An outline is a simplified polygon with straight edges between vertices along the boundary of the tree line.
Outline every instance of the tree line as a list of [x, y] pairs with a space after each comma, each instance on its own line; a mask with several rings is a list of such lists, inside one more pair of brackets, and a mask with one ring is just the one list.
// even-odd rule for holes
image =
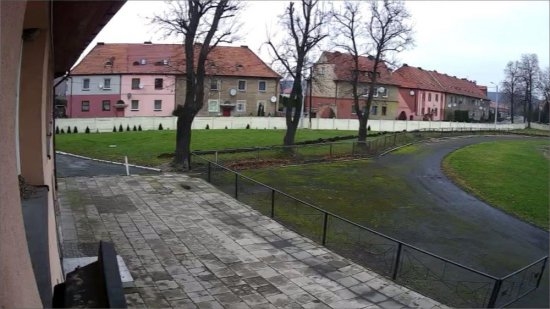
[[[523, 121], [527, 122], [529, 129], [531, 126], [531, 122], [534, 121], [545, 123], [549, 123], [549, 119], [550, 113], [549, 109], [550, 99], [550, 68], [541, 69], [539, 65], [538, 56], [532, 53], [521, 55], [520, 59], [508, 62], [504, 70], [505, 78], [501, 84], [505, 98], [510, 104], [510, 112], [512, 124], [514, 121], [514, 116], [518, 114], [517, 108], [522, 109]], [[533, 112], [534, 103], [534, 99], [538, 99], [537, 109]], [[540, 103], [544, 105], [540, 109]]]

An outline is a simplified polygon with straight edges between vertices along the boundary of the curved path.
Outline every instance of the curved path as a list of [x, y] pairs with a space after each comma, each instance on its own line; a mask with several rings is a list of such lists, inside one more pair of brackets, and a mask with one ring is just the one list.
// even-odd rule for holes
[[[125, 166], [119, 163], [112, 163], [84, 157], [58, 152], [55, 155], [57, 177], [74, 177], [83, 176], [87, 177], [113, 175], [126, 175], [126, 170]], [[135, 166], [129, 166], [129, 170], [130, 174], [158, 174], [158, 172], [153, 169]]]
[[[500, 140], [517, 140], [527, 138], [523, 136], [483, 136], [481, 137], [465, 137], [431, 141], [419, 144], [418, 150], [413, 154], [392, 154], [374, 160], [373, 164], [386, 168], [405, 180], [416, 197], [416, 203], [428, 208], [430, 219], [416, 223], [415, 235], [402, 235], [411, 243], [478, 269], [483, 269], [495, 275], [504, 275], [549, 253], [549, 236], [548, 232], [528, 224], [489, 205], [465, 192], [444, 175], [441, 168], [441, 163], [445, 156], [453, 151], [476, 143]], [[513, 306], [548, 308], [548, 267], [540, 288]]]

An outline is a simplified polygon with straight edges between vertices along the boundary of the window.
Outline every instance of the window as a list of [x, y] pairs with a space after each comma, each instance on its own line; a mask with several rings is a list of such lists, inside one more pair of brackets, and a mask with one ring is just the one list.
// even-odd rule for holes
[[90, 102], [88, 101], [82, 101], [81, 104], [81, 111], [84, 112], [89, 112], [90, 108]]
[[109, 78], [104, 78], [103, 89], [105, 90], [107, 90], [111, 89], [111, 79]]
[[111, 104], [110, 100], [103, 100], [102, 103], [102, 111], [110, 111], [111, 109]]
[[319, 67], [318, 70], [318, 75], [324, 75], [325, 73], [325, 67]]
[[139, 111], [139, 100], [132, 100], [131, 103], [131, 110], [137, 111], [138, 109]]
[[384, 89], [381, 93], [381, 96], [384, 97], [388, 97], [388, 89], [385, 87], [381, 87]]
[[218, 91], [219, 90], [218, 83], [219, 85], [218, 80], [215, 79], [211, 79], [210, 84], [210, 90], [214, 91]]
[[140, 89], [140, 79], [138, 78], [132, 78], [132, 89]]
[[437, 94], [435, 94], [435, 100], [436, 102], [439, 101], [439, 95]]
[[425, 114], [425, 110], [423, 106], [422, 108], [421, 115], [424, 115]]
[[368, 87], [367, 87], [363, 87], [363, 90], [362, 95], [366, 97], [367, 95], [368, 97], [369, 89]]
[[258, 84], [258, 90], [261, 92], [265, 92], [266, 90], [266, 81], [259, 81]]
[[208, 112], [219, 112], [219, 104], [218, 100], [209, 100], [208, 103]]
[[428, 101], [431, 102], [431, 93], [429, 93], [428, 96]]
[[162, 100], [154, 100], [154, 111], [161, 111], [162, 109]]
[[155, 88], [157, 90], [163, 89], [163, 79], [161, 78], [156, 78], [154, 82]]
[[372, 106], [371, 110], [371, 114], [373, 115], [377, 115], [377, 112], [378, 106], [374, 105], [375, 106]]
[[236, 103], [236, 111], [239, 112], [246, 112], [246, 100], [237, 100]]
[[386, 106], [382, 106], [382, 108], [381, 112], [383, 116], [386, 116], [387, 112], [387, 107]]
[[238, 90], [241, 91], [246, 91], [246, 81], [244, 80], [239, 80], [238, 83]]
[[86, 78], [87, 79], [83, 79], [82, 90], [89, 90], [90, 86], [90, 79]]
[[438, 108], [435, 108], [434, 111], [434, 115], [437, 116], [438, 114]]
[[422, 96], [422, 101], [425, 101], [425, 94], [423, 91]]

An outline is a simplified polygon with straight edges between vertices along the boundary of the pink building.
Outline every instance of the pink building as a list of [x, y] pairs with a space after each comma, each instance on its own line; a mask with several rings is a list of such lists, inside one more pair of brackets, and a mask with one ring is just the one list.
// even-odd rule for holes
[[182, 46], [175, 44], [153, 44], [146, 42], [142, 44], [110, 44], [98, 43], [71, 72], [71, 78], [68, 83], [66, 116], [71, 117], [121, 117], [144, 116], [170, 116], [175, 107], [175, 76], [182, 73], [180, 66], [182, 51]]

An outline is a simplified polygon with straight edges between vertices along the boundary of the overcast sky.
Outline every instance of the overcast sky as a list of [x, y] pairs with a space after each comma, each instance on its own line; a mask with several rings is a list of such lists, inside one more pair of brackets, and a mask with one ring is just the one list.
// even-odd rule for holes
[[[503, 69], [508, 61], [517, 60], [525, 53], [534, 53], [538, 55], [540, 65], [542, 69], [549, 65], [550, 36], [549, 1], [406, 1], [406, 5], [413, 18], [415, 45], [412, 49], [397, 55], [399, 62], [477, 81], [478, 84], [492, 86], [490, 82], [500, 82], [504, 79]], [[97, 42], [116, 43], [138, 43], [149, 40], [155, 43], [181, 43], [181, 39], [165, 38], [146, 19], [165, 9], [165, 3], [158, 1], [128, 1], [102, 30], [86, 50], [86, 54]], [[277, 19], [283, 13], [288, 1], [246, 1], [245, 9], [241, 14], [241, 34], [242, 38], [233, 45], [247, 45], [267, 63], [271, 61], [266, 48], [262, 46], [266, 39], [266, 32], [278, 32]]]

